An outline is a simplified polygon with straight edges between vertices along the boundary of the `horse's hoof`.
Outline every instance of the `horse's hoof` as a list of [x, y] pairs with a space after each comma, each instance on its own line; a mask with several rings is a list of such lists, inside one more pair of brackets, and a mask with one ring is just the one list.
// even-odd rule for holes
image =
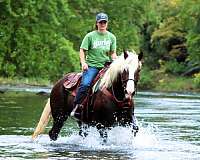
[[49, 135], [50, 139], [54, 141], [56, 141], [58, 136], [58, 135], [54, 133], [54, 135], [50, 130]]
[[103, 138], [103, 143], [106, 144], [107, 142], [107, 138]]
[[88, 133], [84, 131], [79, 131], [79, 136], [80, 136], [84, 138], [88, 136]]
[[137, 125], [133, 125], [132, 132], [134, 135], [135, 138], [138, 131], [139, 131], [139, 127]]
[[133, 128], [133, 130], [137, 131], [138, 133], [139, 127], [136, 125], [134, 125]]

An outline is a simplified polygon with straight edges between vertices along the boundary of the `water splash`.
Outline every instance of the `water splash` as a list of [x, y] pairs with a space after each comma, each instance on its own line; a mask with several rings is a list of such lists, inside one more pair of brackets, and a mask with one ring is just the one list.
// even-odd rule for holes
[[97, 129], [92, 127], [88, 128], [88, 136], [84, 138], [80, 136], [76, 133], [73, 134], [68, 137], [59, 137], [58, 141], [54, 142], [57, 143], [64, 143], [72, 145], [76, 145], [75, 146], [83, 149], [84, 150], [94, 150], [92, 151], [101, 150], [113, 150], [111, 151], [118, 150], [125, 151], [130, 150], [147, 147], [151, 147], [158, 143], [158, 141], [156, 137], [153, 133], [155, 128], [150, 127], [152, 126], [145, 127], [147, 128], [141, 127], [140, 130], [135, 138], [132, 132], [130, 127], [123, 127], [117, 126], [108, 131], [108, 136], [107, 141], [108, 142], [104, 143], [97, 130]]
[[193, 159], [198, 158], [200, 146], [189, 144], [184, 142], [180, 143], [170, 140], [163, 140], [159, 134], [160, 133], [159, 128], [157, 128], [153, 125], [148, 125], [144, 126], [140, 125], [140, 129], [136, 137], [134, 137], [130, 127], [115, 127], [108, 131], [108, 136], [107, 143], [103, 143], [102, 139], [100, 137], [99, 133], [96, 128], [90, 127], [88, 130], [88, 136], [84, 138], [78, 135], [77, 131], [73, 133], [69, 136], [65, 136], [59, 137], [57, 141], [51, 141], [47, 135], [40, 135], [36, 141], [32, 141], [30, 136], [4, 135], [0, 136], [0, 159], [2, 158], [1, 153], [3, 153], [3, 157], [18, 157], [27, 158], [34, 157], [34, 159], [39, 159], [49, 157], [53, 158], [54, 157], [61, 157], [58, 159], [66, 158], [66, 157], [70, 158], [78, 157], [76, 158], [98, 159], [99, 157], [109, 159], [114, 159], [118, 157], [122, 159], [135, 159], [140, 160], [144, 159], [161, 160], [172, 160]]

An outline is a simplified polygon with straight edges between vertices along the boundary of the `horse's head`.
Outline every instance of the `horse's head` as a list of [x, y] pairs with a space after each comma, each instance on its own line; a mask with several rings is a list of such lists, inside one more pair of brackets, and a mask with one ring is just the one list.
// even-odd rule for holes
[[124, 64], [122, 70], [121, 78], [122, 80], [122, 84], [124, 88], [124, 92], [126, 97], [131, 97], [135, 94], [137, 83], [139, 79], [139, 75], [141, 68], [142, 64], [141, 61], [143, 57], [143, 53], [141, 52], [138, 56], [136, 53], [132, 52], [124, 51], [123, 57], [124, 59]]
[[117, 58], [110, 66], [108, 70], [106, 72], [101, 81], [100, 86], [101, 88], [105, 87], [108, 88], [112, 86], [113, 84], [117, 79], [117, 77], [121, 76], [121, 80], [123, 91], [126, 97], [128, 96], [130, 98], [135, 94], [137, 82], [139, 79], [139, 74], [142, 65], [141, 60], [143, 56], [143, 55], [141, 52], [138, 56], [135, 52], [124, 51], [124, 53]]

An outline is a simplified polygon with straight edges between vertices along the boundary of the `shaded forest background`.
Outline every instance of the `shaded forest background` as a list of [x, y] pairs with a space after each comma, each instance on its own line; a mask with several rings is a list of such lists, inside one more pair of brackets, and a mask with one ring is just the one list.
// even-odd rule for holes
[[164, 82], [164, 76], [171, 77], [180, 77], [189, 76], [196, 87], [200, 87], [200, 0], [122, 0], [30, 0], [0, 0], [0, 77], [38, 77], [54, 81], [67, 72], [76, 71], [80, 69], [78, 52], [80, 44], [85, 34], [94, 29], [95, 21], [95, 15], [99, 12], [106, 12], [109, 16], [109, 30], [115, 34], [117, 38], [117, 52], [119, 55], [124, 48], [144, 52], [144, 68], [142, 76], [142, 85], [148, 88], [153, 87], [152, 79], [156, 79], [159, 73], [162, 77], [156, 80], [160, 83]]

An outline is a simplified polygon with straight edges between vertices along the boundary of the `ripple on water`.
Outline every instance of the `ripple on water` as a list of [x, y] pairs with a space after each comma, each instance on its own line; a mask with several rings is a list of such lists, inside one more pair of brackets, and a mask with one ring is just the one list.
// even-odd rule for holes
[[[0, 132], [5, 135], [0, 135], [0, 159], [72, 159], [70, 160], [79, 159], [97, 160], [102, 159], [123, 159], [146, 160], [200, 160], [200, 124], [200, 106], [200, 95], [153, 93], [143, 92], [145, 93], [139, 93], [135, 99], [136, 104], [135, 113], [139, 120], [140, 131], [134, 139], [129, 128], [116, 127], [109, 131], [108, 136], [108, 140], [106, 144], [102, 143], [102, 140], [99, 136], [99, 134], [95, 128], [89, 128], [89, 136], [85, 138], [80, 137], [77, 133], [77, 129], [74, 129], [74, 124], [69, 120], [66, 126], [63, 127], [61, 135], [57, 141], [50, 141], [48, 135], [41, 135], [36, 141], [32, 141], [30, 136], [21, 136], [18, 134], [26, 135], [31, 133], [36, 122], [31, 121], [41, 113], [40, 103], [45, 99], [32, 99], [34, 100], [26, 103], [20, 103], [27, 100], [27, 94], [25, 98], [21, 97], [19, 104], [18, 99], [1, 99], [1, 121]], [[12, 109], [17, 106], [24, 108], [22, 109]], [[32, 111], [39, 110], [33, 114]], [[21, 115], [25, 115], [23, 120]], [[38, 104], [34, 104], [37, 100]]]
[[102, 140], [99, 136], [98, 131], [94, 128], [89, 128], [89, 133], [88, 137], [84, 138], [80, 137], [76, 132], [68, 136], [59, 137], [56, 142], [50, 141], [48, 135], [41, 135], [36, 141], [32, 141], [30, 136], [4, 135], [0, 136], [0, 157], [8, 157], [31, 158], [38, 159], [43, 158], [47, 158], [54, 159], [54, 157], [61, 159], [65, 157], [72, 158], [79, 158], [96, 159], [100, 158], [113, 159], [119, 158], [124, 159], [150, 159], [155, 160], [157, 159], [162, 160], [169, 159], [180, 160], [190, 158], [194, 158], [198, 157], [200, 151], [200, 146], [190, 144], [183, 142], [172, 141], [162, 140], [160, 136], [157, 133], [158, 128], [153, 127], [149, 125], [150, 126], [144, 127], [140, 126], [140, 130], [136, 137], [133, 137], [130, 128], [116, 127], [108, 132], [108, 140], [106, 144], [102, 143]]

